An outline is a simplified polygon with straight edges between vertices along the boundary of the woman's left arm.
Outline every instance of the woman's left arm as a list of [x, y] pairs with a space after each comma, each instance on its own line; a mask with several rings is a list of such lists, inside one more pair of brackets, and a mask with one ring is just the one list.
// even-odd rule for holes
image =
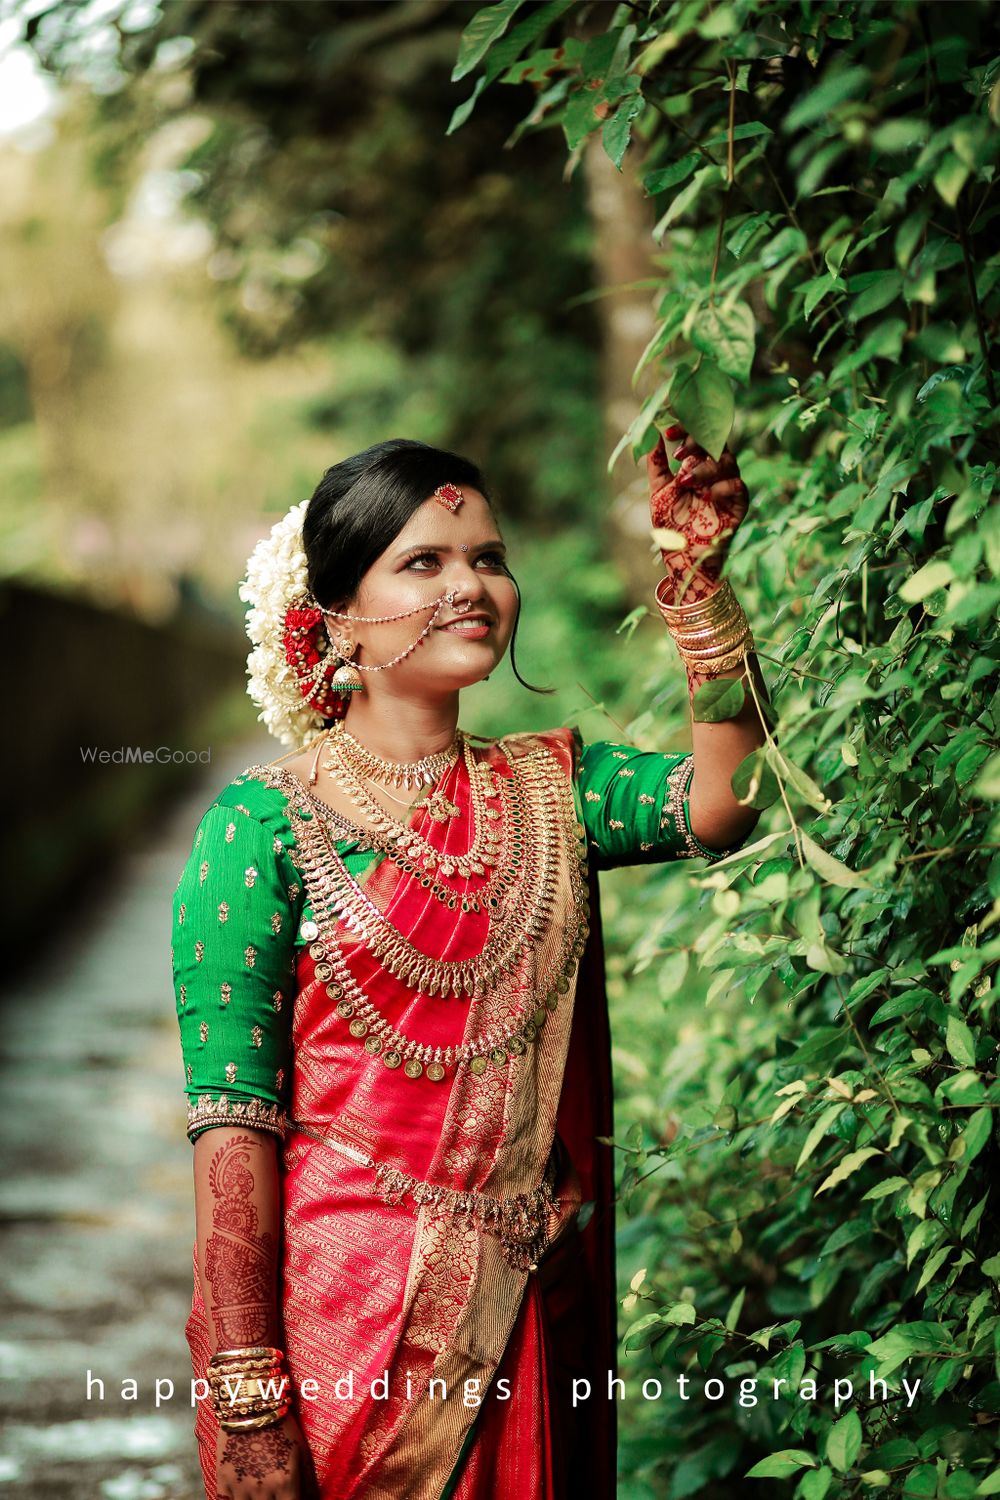
[[[703, 603], [718, 592], [729, 546], [748, 509], [749, 496], [734, 456], [727, 447], [716, 462], [677, 425], [668, 428], [647, 460], [653, 528], [674, 534], [660, 546], [666, 575], [657, 587], [656, 600], [672, 632], [679, 617], [669, 615], [670, 607]], [[759, 812], [739, 804], [730, 785], [733, 772], [742, 760], [765, 741], [765, 729], [757, 703], [770, 702], [755, 652], [750, 648], [744, 659], [754, 690], [747, 686], [738, 715], [712, 724], [693, 717], [693, 699], [698, 687], [715, 678], [744, 678], [744, 662], [705, 670], [685, 660], [689, 699], [692, 704], [691, 732], [694, 772], [688, 795], [691, 830], [704, 844], [721, 850], [744, 842], [759, 819]], [[682, 461], [676, 475], [670, 472], [664, 438], [682, 440], [672, 456]]]

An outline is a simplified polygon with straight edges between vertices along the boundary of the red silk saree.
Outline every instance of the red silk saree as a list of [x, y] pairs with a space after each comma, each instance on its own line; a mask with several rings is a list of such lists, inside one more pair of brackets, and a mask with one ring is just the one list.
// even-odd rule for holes
[[[510, 940], [485, 991], [474, 997], [421, 991], [405, 945], [374, 952], [350, 907], [330, 899], [331, 852], [350, 845], [303, 784], [278, 766], [257, 766], [242, 774], [231, 809], [258, 819], [251, 783], [284, 800], [287, 834], [273, 821], [266, 837], [282, 842], [299, 878], [275, 894], [272, 931], [296, 923], [289, 1055], [272, 1088], [241, 1093], [243, 1060], [225, 1064], [232, 1091], [194, 1106], [194, 1126], [241, 1123], [280, 1134], [283, 1202], [279, 1300], [293, 1394], [308, 1380], [316, 1398], [295, 1401], [324, 1500], [481, 1500], [500, 1492], [514, 1500], [554, 1500], [577, 1490], [607, 1497], [615, 1493], [616, 1406], [606, 1387], [616, 1362], [613, 1151], [596, 1137], [613, 1135], [609, 1029], [597, 891], [576, 780], [581, 741], [572, 729], [509, 736], [474, 752], [478, 774], [520, 784], [534, 848], [521, 851], [548, 868], [535, 905], [513, 915]], [[492, 921], [486, 909], [451, 908], [387, 857], [371, 862], [360, 890], [414, 949], [460, 971], [479, 954]], [[446, 785], [460, 816], [439, 822], [419, 808], [408, 823], [446, 859], [467, 849], [473, 832], [473, 789], [461, 761]], [[187, 1333], [195, 1376], [204, 1377], [211, 1349], [196, 1267]], [[195, 1422], [208, 1497], [215, 1500], [216, 1420], [208, 1401], [200, 1401]], [[399, 1037], [416, 1039], [442, 1056], [465, 1044], [474, 1060], [434, 1072], [408, 1059]], [[573, 1380], [589, 1381], [590, 1396], [573, 1407]], [[469, 876], [468, 893], [484, 887], [485, 877]], [[204, 888], [211, 866], [205, 858], [197, 884]], [[260, 874], [264, 848], [245, 876]], [[262, 1011], [256, 1033], [274, 1021]]]

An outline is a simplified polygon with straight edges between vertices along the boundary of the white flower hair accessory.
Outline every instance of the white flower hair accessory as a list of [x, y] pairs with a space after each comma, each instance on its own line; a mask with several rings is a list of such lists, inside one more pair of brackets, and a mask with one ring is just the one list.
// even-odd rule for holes
[[248, 695], [261, 710], [257, 719], [284, 745], [297, 748], [347, 711], [347, 700], [330, 690], [330, 681], [341, 660], [330, 645], [322, 610], [310, 593], [302, 533], [304, 517], [309, 501], [305, 500], [293, 506], [258, 543], [247, 562], [246, 578], [239, 584], [238, 596], [252, 607], [246, 612], [245, 627], [253, 648], [247, 657]]

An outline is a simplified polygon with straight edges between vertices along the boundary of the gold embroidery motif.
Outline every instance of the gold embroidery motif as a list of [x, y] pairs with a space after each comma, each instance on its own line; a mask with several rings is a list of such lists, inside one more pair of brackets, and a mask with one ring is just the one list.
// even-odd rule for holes
[[263, 1040], [263, 1033], [262, 1029], [259, 1025], [255, 1025], [252, 1029], [251, 1036], [253, 1046], [259, 1048]]
[[624, 829], [625, 825], [623, 821], [613, 818], [609, 818], [609, 826], [614, 829]]
[[279, 1068], [276, 1073], [275, 1078], [276, 1090], [280, 1091], [283, 1085], [285, 1073], [283, 1068]]
[[205, 945], [203, 941], [199, 939], [196, 941], [194, 949], [194, 954], [196, 962], [201, 962], [204, 955]]
[[227, 825], [225, 832], [225, 841], [227, 844], [232, 842], [236, 829], [236, 825], [234, 821], [230, 821]]
[[[224, 1092], [217, 1099], [209, 1094], [200, 1095], [196, 1105], [188, 1104], [188, 1134], [207, 1125], [216, 1125], [230, 1122], [272, 1132], [284, 1139], [286, 1124], [286, 1115], [278, 1105], [255, 1096], [248, 1099], [230, 1100]], [[188, 1083], [192, 1082], [190, 1064], [188, 1070]]]
[[232, 1083], [235, 1081], [237, 1074], [237, 1066], [233, 1061], [226, 1064], [225, 1072], [227, 1083]]
[[626, 751], [614, 750], [611, 752], [612, 758], [624, 759], [628, 759], [628, 755]]
[[203, 861], [200, 866], [199, 873], [199, 883], [203, 884], [209, 872], [209, 864], [207, 861]]
[[272, 1000], [273, 1009], [277, 1013], [281, 1012], [283, 1000], [283, 995], [281, 990], [274, 992]]
[[253, 888], [258, 877], [258, 872], [256, 868], [252, 866], [246, 869], [244, 873], [244, 882], [247, 888]]
[[228, 918], [230, 908], [228, 902], [224, 900], [219, 904], [218, 913], [218, 918], [220, 923], [225, 923]]
[[640, 850], [647, 851], [653, 848], [653, 844], [648, 842], [640, 842]]
[[248, 808], [242, 804], [235, 804], [235, 809], [240, 811], [246, 815], [252, 817], [252, 814]]
[[272, 852], [275, 854], [280, 854], [284, 847], [280, 836], [276, 834], [273, 838], [272, 845]]
[[633, 768], [623, 768], [617, 773], [619, 777], [626, 777], [626, 778], [634, 776], [635, 772]]
[[586, 800], [592, 802], [599, 802], [601, 798], [600, 794], [590, 789], [588, 789], [585, 794]]
[[180, 1003], [182, 1006], [186, 1004], [187, 994], [187, 989], [186, 984], [181, 983], [179, 987], [179, 993]]
[[231, 998], [232, 988], [231, 984], [225, 981], [220, 984], [220, 997], [222, 1005], [228, 1005]]
[[247, 968], [254, 969], [257, 955], [257, 950], [251, 943], [244, 951], [244, 958]]
[[178, 920], [180, 925], [183, 925], [186, 917], [186, 903], [180, 903], [179, 908]]
[[645, 793], [638, 793], [638, 801], [642, 804], [653, 805], [655, 801], [655, 798], [649, 794]]
[[207, 1023], [202, 1021], [199, 1028], [200, 1041], [203, 1043], [207, 1041], [209, 1033], [209, 1028]]
[[199, 827], [195, 841], [195, 849], [199, 848], [202, 841], [203, 833], [203, 829]]
[[288, 893], [290, 900], [295, 901], [299, 896], [301, 888], [297, 883], [294, 883], [288, 887]]
[[282, 915], [279, 911], [275, 911], [271, 917], [271, 926], [272, 932], [276, 935], [280, 933], [282, 925]]
[[191, 1064], [188, 1064], [186, 1068], [187, 1082], [189, 1086], [192, 1083], [193, 1067]]

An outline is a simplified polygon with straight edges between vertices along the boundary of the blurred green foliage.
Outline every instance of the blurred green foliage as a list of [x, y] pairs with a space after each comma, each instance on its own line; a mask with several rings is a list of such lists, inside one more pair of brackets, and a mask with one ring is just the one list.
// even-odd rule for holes
[[[753, 499], [727, 570], [755, 625], [779, 720], [742, 792], [767, 813], [750, 845], [685, 885], [666, 869], [612, 890], [607, 926], [631, 946], [608, 961], [618, 1055], [625, 1361], [634, 1384], [625, 1406], [619, 1494], [631, 1500], [732, 1495], [759, 1478], [805, 1500], [865, 1493], [954, 1497], [1000, 1493], [1000, 1239], [995, 1195], [1000, 887], [1000, 532], [996, 330], [1000, 299], [994, 183], [1000, 155], [1000, 19], [988, 3], [819, 5], [809, 0], [650, 0], [570, 10], [539, 36], [533, 7], [505, 0], [479, 10], [462, 39], [453, 76], [468, 79], [473, 117], [502, 85], [533, 81], [532, 120], [558, 126], [574, 162], [590, 136], [618, 163], [636, 151], [658, 211], [659, 325], [642, 360], [664, 377], [622, 442], [640, 457], [671, 412], [714, 452], [731, 436]], [[645, 683], [650, 702], [673, 691], [656, 660]], [[662, 1006], [670, 1010], [676, 1040], [664, 1059]], [[662, 1378], [663, 1396], [638, 1395], [642, 1376]], [[630, 728], [645, 736], [656, 721], [650, 708]]]

